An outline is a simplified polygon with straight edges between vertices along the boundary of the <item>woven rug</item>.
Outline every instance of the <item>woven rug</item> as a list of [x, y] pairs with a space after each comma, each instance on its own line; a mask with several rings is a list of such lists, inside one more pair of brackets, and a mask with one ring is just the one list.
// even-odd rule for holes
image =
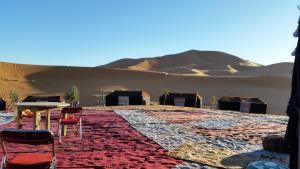
[[260, 151], [256, 151], [249, 153], [235, 153], [229, 149], [225, 148], [221, 148], [212, 146], [208, 144], [198, 143], [189, 143], [182, 145], [177, 148], [173, 150], [170, 150], [167, 154], [171, 156], [179, 159], [192, 161], [203, 164], [211, 166], [220, 168], [233, 169], [239, 169], [244, 168], [250, 163], [254, 161], [265, 161], [263, 160], [275, 162], [279, 164], [285, 164], [288, 162], [283, 160], [277, 155], [277, 158], [270, 158], [268, 157], [276, 156], [270, 152]]
[[130, 123], [132, 127], [159, 144], [167, 150], [170, 156], [189, 161], [192, 161], [206, 165], [223, 168], [242, 168], [247, 166], [251, 161], [264, 160], [273, 161], [287, 165], [288, 163], [288, 155], [264, 151], [262, 147], [262, 138], [269, 135], [283, 135], [286, 129], [288, 118], [282, 116], [247, 114], [234, 112], [214, 111], [208, 111], [200, 110], [192, 112], [182, 111], [160, 111], [125, 110], [116, 112]]
[[[58, 144], [57, 135], [55, 138], [56, 160], [57, 158], [57, 168], [61, 169], [80, 168], [90, 169], [103, 168], [113, 169], [118, 168], [159, 168], [166, 169], [174, 167], [182, 163], [182, 161], [173, 158], [167, 155], [165, 150], [155, 142], [149, 139], [130, 127], [130, 125], [113, 111], [104, 111], [93, 109], [84, 109], [82, 118], [83, 126], [83, 139], [81, 143], [79, 140], [79, 136], [72, 133], [71, 127], [69, 127], [67, 136], [62, 138], [62, 143]], [[49, 152], [50, 150], [48, 146], [37, 146], [17, 144], [10, 143], [7, 147], [9, 153], [12, 157], [18, 152]], [[53, 111], [51, 117], [51, 128], [53, 132], [57, 131], [57, 122], [59, 115], [57, 111]], [[23, 129], [32, 129], [32, 118], [24, 118], [24, 124]], [[16, 122], [11, 122], [0, 126], [0, 130], [4, 128], [16, 128]], [[41, 123], [42, 129], [45, 124], [45, 118], [43, 115]], [[0, 157], [4, 156], [3, 155], [1, 148], [0, 149]]]

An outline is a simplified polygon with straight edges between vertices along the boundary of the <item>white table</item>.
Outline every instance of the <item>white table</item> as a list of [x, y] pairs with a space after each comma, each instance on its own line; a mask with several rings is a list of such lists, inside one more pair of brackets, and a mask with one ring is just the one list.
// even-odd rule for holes
[[50, 109], [61, 108], [69, 106], [71, 104], [60, 102], [20, 102], [22, 103], [18, 103], [14, 104], [16, 105], [18, 109], [17, 116], [17, 129], [22, 129], [23, 122], [22, 117], [22, 110], [26, 109], [30, 109], [33, 113], [33, 130], [39, 130], [39, 120], [38, 116], [40, 116], [40, 112], [42, 111], [46, 111], [46, 119], [45, 128], [48, 130], [50, 130], [50, 120], [51, 114]]

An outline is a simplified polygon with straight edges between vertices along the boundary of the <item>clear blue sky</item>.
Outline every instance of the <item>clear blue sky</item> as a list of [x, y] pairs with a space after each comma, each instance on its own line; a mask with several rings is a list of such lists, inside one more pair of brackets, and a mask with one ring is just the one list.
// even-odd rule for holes
[[94, 66], [103, 64], [126, 57], [134, 58], [159, 56], [181, 52], [192, 49], [203, 50], [214, 50], [227, 52], [249, 60], [264, 64], [268, 64], [285, 61], [294, 61], [290, 54], [296, 46], [296, 39], [291, 36], [296, 27], [299, 14], [296, 5], [300, 2], [295, 0], [253, 0], [249, 1], [243, 0], [80, 0], [1, 0], [0, 5], [0, 61], [35, 64], [62, 65], [87, 66]]

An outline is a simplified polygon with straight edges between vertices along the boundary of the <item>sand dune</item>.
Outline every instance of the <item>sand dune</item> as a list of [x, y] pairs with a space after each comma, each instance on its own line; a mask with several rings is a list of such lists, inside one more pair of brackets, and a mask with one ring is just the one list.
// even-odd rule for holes
[[66, 90], [72, 85], [78, 85], [81, 95], [81, 104], [87, 106], [92, 106], [97, 104], [97, 99], [93, 96], [98, 88], [102, 88], [108, 90], [122, 89], [139, 90], [144, 90], [150, 93], [152, 97], [151, 101], [158, 101], [158, 96], [162, 95], [162, 90], [166, 88], [176, 92], [199, 92], [204, 98], [204, 103], [207, 104], [211, 96], [215, 96], [219, 97], [224, 95], [239, 96], [246, 96], [259, 97], [269, 104], [269, 113], [276, 114], [284, 114], [286, 105], [290, 92], [290, 78], [286, 77], [263, 76], [255, 77], [226, 77], [171, 75], [166, 75], [163, 73], [128, 70], [123, 70], [103, 68], [72, 67], [60, 66], [39, 66], [5, 63], [0, 63], [1, 79], [0, 77], [1, 96], [7, 98], [9, 90], [15, 90], [20, 94], [20, 98], [24, 98], [26, 95], [37, 94], [56, 94], [63, 95]]
[[244, 60], [233, 55], [222, 52], [212, 51], [203, 51], [191, 50], [181, 53], [152, 58], [130, 59], [123, 59], [101, 66], [105, 68], [114, 68], [134, 70], [145, 71], [167, 72], [168, 73], [187, 75], [208, 76], [277, 76], [290, 77], [293, 63], [282, 63], [266, 66], [248, 60]]

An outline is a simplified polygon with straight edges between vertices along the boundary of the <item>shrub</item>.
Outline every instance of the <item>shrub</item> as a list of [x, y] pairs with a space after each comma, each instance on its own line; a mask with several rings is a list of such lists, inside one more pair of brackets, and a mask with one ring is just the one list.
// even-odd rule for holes
[[79, 91], [78, 87], [74, 85], [75, 86], [73, 86], [68, 90], [66, 91], [65, 96], [65, 100], [69, 102], [70, 102], [70, 103], [72, 107], [76, 107], [78, 105], [79, 101]]
[[17, 93], [16, 92], [11, 90], [9, 94], [9, 96], [11, 103], [17, 103], [19, 101], [19, 97]]

